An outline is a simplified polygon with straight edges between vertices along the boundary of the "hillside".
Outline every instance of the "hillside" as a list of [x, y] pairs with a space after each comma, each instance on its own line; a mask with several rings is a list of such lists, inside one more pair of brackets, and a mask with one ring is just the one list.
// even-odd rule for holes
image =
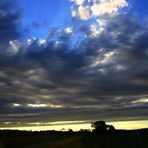
[[89, 132], [58, 132], [54, 131], [38, 132], [15, 131], [0, 131], [0, 148], [91, 148], [141, 148], [147, 148], [148, 146], [148, 129], [142, 129], [144, 130], [140, 130], [126, 131], [125, 130], [119, 131], [114, 132], [116, 133], [100, 134], [96, 134]]

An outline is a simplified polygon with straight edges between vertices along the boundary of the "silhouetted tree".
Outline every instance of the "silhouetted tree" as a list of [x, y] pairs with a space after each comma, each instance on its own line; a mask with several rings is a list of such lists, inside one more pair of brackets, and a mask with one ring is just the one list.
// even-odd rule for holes
[[94, 128], [93, 132], [98, 133], [105, 133], [107, 129], [107, 125], [106, 125], [105, 121], [96, 121], [92, 123], [91, 122], [91, 126]]
[[114, 132], [115, 131], [115, 127], [112, 125], [107, 125], [107, 131]]
[[68, 132], [72, 133], [74, 131], [71, 129], [69, 129]]
[[106, 121], [96, 121], [92, 123], [91, 122], [91, 126], [94, 128], [93, 132], [96, 133], [102, 134], [107, 132], [108, 131], [113, 132], [111, 131], [115, 131], [115, 129], [112, 125], [108, 125], [104, 122]]

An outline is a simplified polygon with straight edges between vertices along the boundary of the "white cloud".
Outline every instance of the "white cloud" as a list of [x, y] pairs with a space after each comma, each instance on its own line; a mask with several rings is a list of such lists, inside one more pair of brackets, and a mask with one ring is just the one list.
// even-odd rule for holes
[[92, 24], [90, 27], [91, 33], [93, 34], [91, 34], [94, 38], [94, 36], [98, 36], [100, 34], [104, 31], [104, 28], [99, 26], [99, 28], [96, 24]]
[[39, 39], [38, 41], [38, 45], [41, 46], [46, 45], [46, 39]]
[[22, 104], [14, 103], [13, 106], [16, 107], [20, 107], [21, 105]]
[[71, 10], [72, 17], [75, 17], [77, 15], [77, 11], [75, 10]]
[[111, 14], [115, 12], [116, 12], [121, 8], [128, 6], [128, 3], [124, 0], [100, 0], [99, 4], [98, 2], [95, 2], [91, 7], [92, 15], [97, 16], [98, 16], [106, 14]]
[[63, 108], [63, 106], [61, 105], [47, 104], [27, 104], [28, 107], [35, 108]]
[[136, 100], [131, 103], [148, 103], [148, 98], [144, 98], [142, 99]]
[[72, 33], [73, 31], [72, 27], [69, 27], [65, 29], [66, 33]]
[[78, 15], [81, 20], [88, 20], [90, 17], [90, 10], [88, 6], [84, 7], [85, 6], [79, 6], [78, 11]]
[[20, 50], [21, 46], [21, 42], [18, 41], [18, 40], [14, 40], [9, 42], [10, 45], [8, 49], [7, 50], [9, 53], [13, 55], [14, 54], [15, 54]]
[[[96, 66], [101, 65], [113, 62], [115, 53], [114, 51], [110, 51], [112, 52], [108, 52], [104, 54], [100, 57], [98, 57], [95, 59], [93, 59], [93, 63], [92, 63], [91, 67], [98, 67]], [[105, 72], [105, 69], [101, 69], [102, 72]], [[103, 52], [103, 49], [102, 50]]]
[[77, 5], [82, 5], [83, 4], [85, 0], [74, 0]]
[[[80, 19], [85, 20], [98, 16], [96, 17], [100, 17], [106, 14], [109, 15], [115, 14], [116, 13], [121, 9], [128, 6], [128, 2], [125, 0], [89, 0], [87, 4], [86, 3], [84, 7], [83, 5], [85, 0], [70, 0], [74, 3], [72, 3], [72, 6], [77, 5], [79, 6], [77, 7], [71, 7], [72, 15], [73, 17], [78, 16]], [[89, 3], [92, 2], [91, 4]]]
[[91, 20], [90, 23], [91, 35], [92, 37], [100, 35], [105, 29], [106, 25], [109, 21], [109, 18], [116, 15], [120, 13], [123, 13], [119, 10], [128, 6], [128, 2], [125, 0], [90, 0], [85, 3], [85, 0], [71, 0], [71, 11], [72, 17], [76, 17], [80, 19], [81, 20], [88, 21], [86, 20]]
[[38, 40], [34, 37], [27, 39], [28, 46], [29, 45], [31, 45], [34, 41]]

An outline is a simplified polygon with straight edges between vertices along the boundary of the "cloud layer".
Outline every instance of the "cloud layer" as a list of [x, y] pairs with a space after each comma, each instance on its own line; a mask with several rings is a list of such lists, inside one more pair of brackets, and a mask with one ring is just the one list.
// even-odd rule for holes
[[[0, 1], [0, 21], [0, 36], [0, 121], [1, 126], [26, 126], [33, 122], [45, 123], [50, 121], [83, 120], [96, 120], [100, 119], [107, 120], [124, 120], [147, 119], [148, 109], [147, 111], [148, 103], [148, 44], [147, 40], [148, 36], [148, 26], [144, 26], [139, 19], [139, 18], [133, 15], [120, 13], [117, 15], [110, 16], [102, 30], [94, 24], [86, 23], [82, 20], [75, 21], [71, 27], [65, 28], [55, 28], [50, 31], [47, 39], [28, 39], [27, 43], [22, 42], [18, 29], [19, 13], [8, 3], [11, 1]], [[82, 1], [75, 1], [79, 5], [83, 5]], [[100, 1], [99, 5], [106, 1]], [[125, 4], [121, 2], [121, 7]]]

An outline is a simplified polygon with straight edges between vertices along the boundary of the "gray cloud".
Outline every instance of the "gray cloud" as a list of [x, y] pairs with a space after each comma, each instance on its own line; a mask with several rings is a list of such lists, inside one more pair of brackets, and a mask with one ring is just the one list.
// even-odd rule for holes
[[[0, 52], [0, 120], [2, 127], [5, 121], [14, 123], [19, 122], [24, 126], [28, 122], [41, 122], [67, 120], [95, 120], [99, 119], [108, 120], [124, 120], [147, 119], [148, 82], [148, 41], [147, 43], [148, 34], [147, 27], [143, 26], [137, 17], [120, 14], [120, 15], [110, 18], [103, 32], [96, 36], [92, 36], [91, 30], [89, 30], [90, 26], [85, 24], [84, 27], [80, 26], [80, 28], [73, 28], [73, 32], [70, 33], [65, 31], [65, 29], [53, 29], [49, 34], [46, 44], [42, 45], [39, 44], [39, 39], [33, 41], [28, 45], [22, 43], [18, 50], [14, 54], [4, 53]], [[9, 40], [19, 40], [19, 34], [17, 30], [18, 25], [16, 22], [18, 21], [19, 17], [18, 13], [12, 13], [8, 3], [1, 1], [0, 4], [0, 10], [8, 13], [4, 16], [0, 14], [0, 19], [3, 20], [0, 24], [0, 46], [1, 50], [9, 48]], [[85, 38], [75, 43], [75, 34], [87, 35]], [[3, 37], [5, 33], [8, 37]], [[32, 105], [37, 105], [36, 107]]]
[[1, 31], [0, 32], [0, 49], [1, 53], [7, 46], [4, 46], [8, 44], [10, 40], [14, 40], [19, 38], [20, 35], [19, 30], [16, 26], [19, 24], [19, 9], [17, 9], [17, 5], [15, 0], [14, 1], [10, 0], [1, 0], [0, 5], [0, 27]]

